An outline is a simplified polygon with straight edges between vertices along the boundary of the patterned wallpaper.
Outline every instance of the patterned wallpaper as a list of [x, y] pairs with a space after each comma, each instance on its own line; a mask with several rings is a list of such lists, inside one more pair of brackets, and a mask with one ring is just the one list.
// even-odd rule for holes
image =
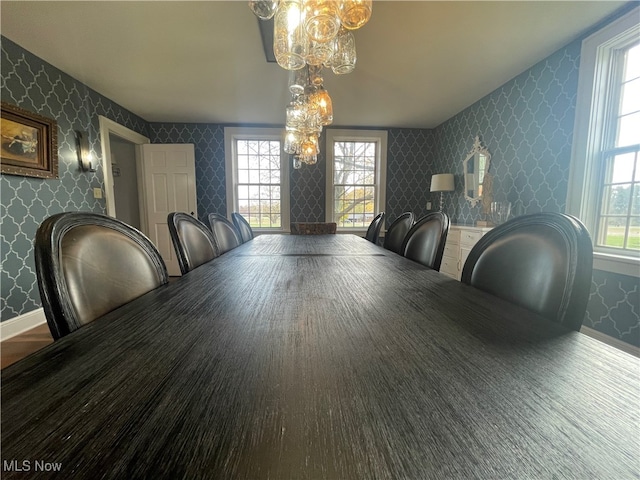
[[428, 201], [434, 201], [433, 195], [429, 191], [429, 183], [432, 174], [444, 172], [441, 160], [435, 153], [434, 131], [415, 129], [390, 129], [388, 135], [387, 174], [387, 183], [385, 221], [387, 227], [399, 216], [404, 212], [413, 211], [417, 218], [427, 213], [426, 205]]
[[481, 206], [472, 207], [464, 197], [462, 161], [473, 146], [475, 135], [479, 136], [492, 155], [490, 172], [494, 180], [493, 189], [495, 201], [510, 201], [516, 215], [546, 211], [563, 212], [565, 208], [578, 78], [580, 42], [574, 42], [533, 67], [436, 128], [435, 133], [438, 157], [443, 159], [450, 172], [455, 174], [457, 195], [453, 196], [453, 205], [446, 211], [456, 223], [472, 224], [481, 216]]
[[[419, 217], [426, 212], [426, 202], [439, 199], [428, 191], [431, 174], [451, 172], [456, 174], [457, 192], [461, 192], [462, 161], [478, 133], [491, 152], [496, 200], [509, 200], [517, 214], [545, 211], [564, 211], [565, 204], [577, 84], [580, 43], [574, 42], [549, 57], [433, 130], [389, 129], [386, 213], [388, 224], [405, 210], [413, 210]], [[40, 180], [2, 175], [0, 249], [2, 257], [2, 321], [39, 307], [31, 243], [38, 224], [47, 216], [63, 210], [105, 211], [103, 202], [93, 199], [89, 189], [103, 185], [101, 170], [93, 174], [79, 173], [76, 164], [72, 130], [88, 130], [93, 151], [99, 154], [98, 115], [103, 115], [149, 137], [152, 142], [195, 143], [199, 216], [212, 212], [226, 213], [224, 170], [224, 125], [148, 123], [84, 86], [2, 37], [2, 100], [57, 119], [59, 126], [60, 180]], [[639, 279], [595, 271], [585, 325], [640, 347]], [[325, 160], [322, 155], [317, 165], [291, 172], [291, 220], [324, 221]], [[480, 215], [479, 207], [471, 207], [460, 193], [448, 195], [445, 209], [456, 223], [473, 223]]]
[[92, 187], [103, 187], [103, 174], [100, 168], [96, 173], [84, 173], [79, 171], [76, 154], [74, 130], [87, 131], [92, 151], [97, 154], [101, 151], [98, 115], [102, 115], [145, 135], [148, 123], [26, 51], [2, 36], [1, 53], [1, 97], [3, 101], [56, 120], [58, 125], [59, 179], [43, 179], [6, 175], [0, 175], [0, 253], [2, 264], [0, 274], [0, 319], [5, 320], [41, 307], [37, 286], [32, 244], [38, 226], [47, 216], [64, 211], [78, 211], [105, 212], [104, 199], [93, 199]]
[[[387, 225], [404, 211], [412, 210], [420, 216], [426, 213], [426, 203], [431, 198], [427, 187], [432, 171], [434, 144], [432, 131], [417, 129], [390, 129], [388, 142], [386, 208], [387, 216]], [[224, 151], [224, 125], [178, 123], [149, 123], [151, 143], [193, 143], [195, 147], [198, 205], [198, 217], [205, 218], [208, 213], [226, 214], [225, 156]], [[317, 164], [296, 170], [290, 167], [290, 221], [325, 221], [325, 200], [326, 160], [323, 146], [319, 155]], [[325, 145], [324, 131], [319, 144]]]
[[[451, 205], [445, 209], [455, 223], [472, 224], [481, 217], [481, 205], [474, 207], [463, 198], [462, 161], [472, 147], [474, 137], [478, 134], [492, 155], [490, 172], [494, 175], [494, 200], [511, 202], [514, 214], [519, 215], [543, 211], [564, 212], [567, 190], [576, 99], [581, 42], [577, 41], [560, 50], [463, 111], [435, 129], [435, 138], [437, 157], [445, 160], [445, 168], [456, 176], [456, 192]], [[595, 271], [584, 325], [640, 347], [640, 278]]]

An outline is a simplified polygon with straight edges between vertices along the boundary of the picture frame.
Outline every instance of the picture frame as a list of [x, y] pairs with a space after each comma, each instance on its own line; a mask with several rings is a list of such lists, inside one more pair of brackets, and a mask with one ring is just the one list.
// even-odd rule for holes
[[0, 134], [0, 170], [2, 174], [16, 175], [43, 178], [58, 178], [57, 121], [1, 101]]

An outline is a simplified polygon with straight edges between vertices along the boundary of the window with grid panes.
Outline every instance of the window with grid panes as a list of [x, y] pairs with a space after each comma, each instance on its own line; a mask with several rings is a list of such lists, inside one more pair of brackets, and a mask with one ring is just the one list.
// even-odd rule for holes
[[567, 202], [567, 211], [579, 217], [590, 231], [594, 246], [594, 268], [620, 273], [637, 275], [640, 255], [640, 43], [640, 9], [636, 8], [584, 40], [582, 46], [571, 169]]
[[338, 228], [344, 230], [366, 230], [376, 214], [384, 210], [385, 194], [386, 149], [387, 131], [354, 130], [350, 131], [329, 129], [327, 133], [327, 218], [337, 223]]
[[225, 128], [225, 154], [227, 162], [227, 172], [232, 172], [227, 177], [227, 195], [228, 213], [237, 212], [244, 216], [254, 231], [267, 230], [280, 231], [288, 228], [288, 185], [286, 171], [286, 155], [282, 153], [281, 130], [275, 129]]
[[600, 198], [599, 218], [595, 238], [596, 246], [614, 250], [640, 252], [640, 88], [640, 41], [629, 47], [621, 49], [615, 53], [612, 83], [612, 100], [609, 115], [610, 135], [606, 140], [602, 154], [602, 166], [603, 174]]

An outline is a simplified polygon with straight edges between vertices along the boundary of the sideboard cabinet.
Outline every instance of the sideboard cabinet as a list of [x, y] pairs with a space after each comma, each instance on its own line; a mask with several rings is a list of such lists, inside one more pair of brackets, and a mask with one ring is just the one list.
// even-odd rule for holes
[[482, 236], [492, 229], [489, 227], [478, 227], [459, 225], [451, 225], [448, 233], [441, 265], [440, 272], [445, 274], [455, 279], [460, 280], [464, 264], [472, 248]]

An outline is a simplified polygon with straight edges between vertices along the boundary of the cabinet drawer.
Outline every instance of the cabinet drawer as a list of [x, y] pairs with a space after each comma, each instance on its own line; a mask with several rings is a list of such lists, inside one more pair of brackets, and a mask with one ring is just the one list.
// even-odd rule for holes
[[458, 245], [460, 240], [460, 230], [456, 229], [450, 229], [448, 233], [446, 241], [446, 245]]
[[458, 262], [457, 258], [443, 257], [441, 264], [440, 271], [441, 272], [453, 277], [453, 278], [457, 278], [458, 274]]
[[444, 250], [443, 255], [446, 256], [450, 257], [457, 258], [458, 254], [458, 250], [459, 248], [458, 244], [451, 244], [451, 243], [447, 241]]
[[463, 230], [460, 234], [460, 244], [462, 245], [473, 246], [482, 236], [482, 232], [474, 231], [469, 231]]

